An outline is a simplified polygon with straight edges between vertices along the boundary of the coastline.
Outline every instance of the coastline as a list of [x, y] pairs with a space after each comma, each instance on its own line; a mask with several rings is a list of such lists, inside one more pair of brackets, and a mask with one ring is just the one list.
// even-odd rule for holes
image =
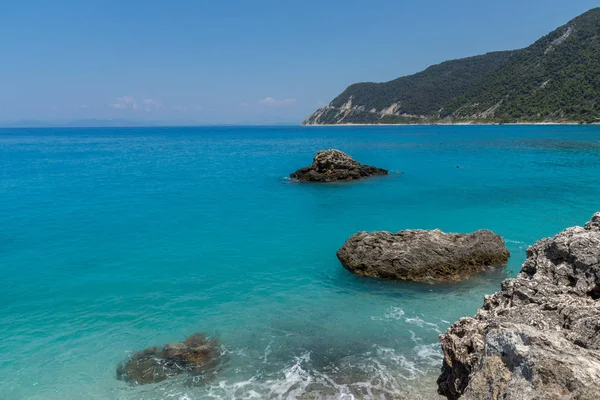
[[300, 124], [300, 126], [307, 127], [341, 127], [364, 126], [499, 126], [503, 125], [508, 126], [556, 126], [561, 125], [570, 126], [577, 125], [575, 126], [583, 125], [581, 126], [590, 125], [600, 125], [600, 122], [597, 122], [589, 124], [583, 124], [576, 122], [525, 122], [503, 123], [483, 123], [465, 122], [463, 123], [409, 123], [387, 124], [362, 124], [354, 123], [332, 124]]

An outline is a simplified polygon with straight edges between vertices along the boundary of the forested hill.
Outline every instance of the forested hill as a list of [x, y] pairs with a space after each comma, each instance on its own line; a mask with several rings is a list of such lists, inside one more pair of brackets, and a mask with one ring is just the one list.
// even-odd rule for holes
[[600, 8], [594, 8], [540, 39], [526, 49], [489, 53], [484, 55], [445, 62], [428, 68], [422, 72], [383, 83], [360, 83], [351, 85], [327, 106], [317, 110], [303, 124], [400, 123], [523, 122], [600, 122]]

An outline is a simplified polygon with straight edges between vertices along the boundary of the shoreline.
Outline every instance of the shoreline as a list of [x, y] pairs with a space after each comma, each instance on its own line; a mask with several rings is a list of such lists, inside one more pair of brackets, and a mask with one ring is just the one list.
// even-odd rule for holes
[[354, 123], [332, 124], [301, 124], [302, 127], [340, 127], [363, 126], [564, 126], [583, 126], [590, 125], [588, 126], [600, 125], [600, 122], [587, 124], [583, 124], [576, 122], [525, 122], [503, 123], [472, 123], [467, 122], [463, 123], [409, 123], [387, 124], [362, 124]]

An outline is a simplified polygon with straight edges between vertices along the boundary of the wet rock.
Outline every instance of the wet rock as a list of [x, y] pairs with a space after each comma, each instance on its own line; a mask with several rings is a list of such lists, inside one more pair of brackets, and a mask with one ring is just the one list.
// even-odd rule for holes
[[329, 182], [355, 180], [377, 175], [384, 175], [389, 174], [387, 170], [366, 165], [363, 165], [353, 159], [348, 155], [338, 150], [333, 149], [316, 152], [312, 165], [298, 170], [290, 175], [291, 178], [302, 182]]
[[444, 356], [442, 372], [438, 380], [438, 392], [450, 399], [569, 399], [590, 400], [599, 398], [600, 368], [600, 212], [584, 227], [569, 228], [554, 237], [541, 240], [527, 250], [527, 258], [517, 278], [504, 281], [499, 292], [485, 298], [483, 306], [473, 318], [463, 318], [450, 327], [440, 338]]
[[188, 373], [198, 378], [199, 381], [209, 381], [215, 373], [220, 359], [220, 350], [218, 344], [214, 339], [210, 339], [202, 334], [194, 334], [181, 343], [168, 344], [162, 347], [153, 347], [137, 352], [128, 360], [117, 367], [117, 378], [136, 385], [160, 382], [181, 373]]
[[383, 232], [360, 232], [350, 237], [337, 253], [338, 258], [346, 269], [359, 276], [363, 276], [426, 282], [456, 281], [482, 271], [489, 267], [502, 267], [506, 265], [510, 254], [501, 237], [488, 230], [480, 230], [470, 234], [445, 233], [439, 230], [405, 230], [397, 233]]

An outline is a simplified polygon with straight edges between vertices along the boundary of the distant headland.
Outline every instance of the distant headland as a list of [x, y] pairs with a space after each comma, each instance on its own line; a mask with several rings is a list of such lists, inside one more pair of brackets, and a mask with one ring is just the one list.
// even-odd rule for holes
[[303, 125], [449, 124], [556, 123], [600, 123], [600, 8], [594, 8], [555, 30], [525, 49], [494, 52], [478, 56], [448, 61], [430, 67], [416, 74], [381, 83], [357, 83], [350, 86], [328, 105], [316, 111], [304, 121]]

